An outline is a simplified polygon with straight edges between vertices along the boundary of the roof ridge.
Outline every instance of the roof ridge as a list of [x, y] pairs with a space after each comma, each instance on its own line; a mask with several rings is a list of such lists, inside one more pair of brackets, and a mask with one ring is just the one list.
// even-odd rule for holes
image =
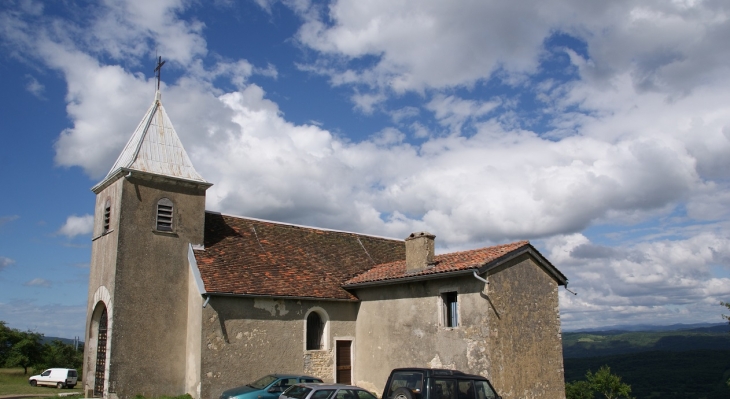
[[245, 216], [231, 214], [215, 211], [206, 210], [205, 213], [217, 214], [230, 217], [247, 220], [251, 220], [279, 225], [302, 228], [316, 230], [339, 233], [350, 234], [356, 236], [362, 236], [374, 238], [390, 240], [404, 242], [404, 240], [396, 238], [356, 232], [327, 228], [297, 224], [285, 222], [263, 219]]
[[472, 252], [505, 247], [512, 246], [518, 244], [522, 244], [517, 247], [525, 246], [524, 245], [530, 244], [529, 240], [521, 240], [508, 243], [494, 245], [483, 247], [477, 248], [458, 251], [451, 252], [435, 255], [436, 257], [457, 254]]
[[[128, 163], [125, 167], [129, 169], [138, 157], [140, 151], [145, 139], [149, 132], [150, 125], [152, 122], [154, 115], [161, 106], [160, 97], [160, 93], [161, 92], [157, 91], [154, 101], [148, 112], [145, 116], [146, 120], [145, 126], [139, 139], [136, 148], [131, 157]], [[144, 118], [140, 124], [140, 125], [144, 122]]]

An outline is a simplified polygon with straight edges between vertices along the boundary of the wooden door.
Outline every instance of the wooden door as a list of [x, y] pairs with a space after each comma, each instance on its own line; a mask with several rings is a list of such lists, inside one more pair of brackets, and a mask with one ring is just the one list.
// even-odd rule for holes
[[336, 341], [336, 383], [345, 384], [349, 385], [352, 383], [351, 378], [352, 371], [351, 358], [351, 349], [352, 341]]
[[94, 392], [93, 393], [94, 397], [102, 397], [104, 393], [105, 372], [106, 364], [107, 334], [108, 322], [106, 306], [102, 312], [99, 322], [98, 330], [97, 343], [96, 365], [95, 372]]

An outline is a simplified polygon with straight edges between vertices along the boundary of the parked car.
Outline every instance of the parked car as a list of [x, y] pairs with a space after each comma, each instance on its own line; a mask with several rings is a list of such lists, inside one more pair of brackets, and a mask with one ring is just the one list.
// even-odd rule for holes
[[281, 393], [294, 384], [303, 383], [322, 383], [321, 379], [316, 377], [300, 375], [271, 374], [260, 378], [257, 380], [246, 385], [226, 390], [220, 395], [220, 399], [276, 399]]
[[501, 399], [487, 378], [477, 375], [471, 375], [455, 370], [420, 368], [402, 368], [392, 370], [385, 387], [382, 397], [384, 399]]
[[74, 388], [77, 382], [78, 375], [76, 369], [56, 368], [52, 368], [44, 371], [39, 375], [36, 375], [29, 377], [29, 382], [31, 386], [44, 385], [51, 386], [55, 386], [59, 389], [66, 387], [70, 388]]
[[375, 395], [357, 386], [334, 384], [307, 384], [306, 383], [292, 386], [280, 395], [278, 399], [378, 399]]

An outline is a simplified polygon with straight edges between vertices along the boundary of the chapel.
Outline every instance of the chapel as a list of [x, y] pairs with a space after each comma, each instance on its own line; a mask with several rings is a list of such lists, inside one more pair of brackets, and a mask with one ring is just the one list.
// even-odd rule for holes
[[213, 185], [195, 170], [163, 106], [159, 92], [106, 177], [91, 189], [96, 196], [87, 314], [83, 378], [86, 397], [129, 399], [139, 394], [148, 397], [189, 394], [196, 399], [218, 399], [223, 390], [242, 385], [268, 373], [298, 373], [319, 377], [328, 382], [355, 384], [380, 395], [391, 369], [399, 367], [425, 367], [455, 369], [488, 377], [502, 398], [565, 398], [558, 288], [567, 284], [567, 278], [526, 240], [478, 249], [435, 255], [435, 234], [416, 231], [403, 240], [212, 212], [205, 209], [206, 190]]

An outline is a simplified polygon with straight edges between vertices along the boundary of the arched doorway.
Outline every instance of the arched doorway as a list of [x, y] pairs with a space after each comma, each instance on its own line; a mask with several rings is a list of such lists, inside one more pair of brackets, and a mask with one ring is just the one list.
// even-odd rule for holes
[[98, 323], [97, 344], [95, 368], [94, 393], [94, 397], [102, 397], [104, 393], [106, 362], [107, 337], [108, 321], [106, 306], [102, 304], [103, 308]]

